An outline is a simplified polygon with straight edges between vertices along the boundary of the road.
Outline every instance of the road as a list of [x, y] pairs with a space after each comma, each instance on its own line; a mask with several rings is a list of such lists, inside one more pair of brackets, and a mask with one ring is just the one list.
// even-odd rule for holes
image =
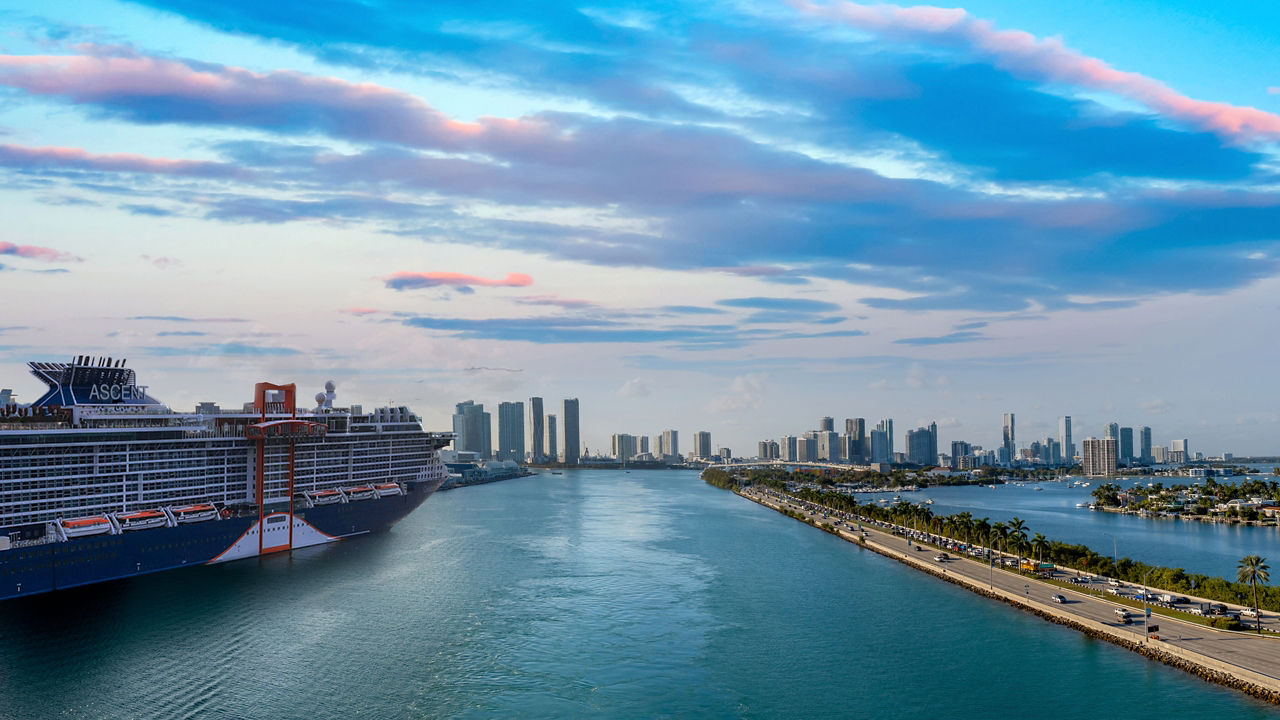
[[[828, 517], [823, 517], [823, 511], [805, 507], [800, 501], [770, 491], [758, 492], [746, 490], [743, 495], [758, 502], [776, 506], [785, 503], [787, 508], [819, 523], [833, 524], [848, 516], [848, 523], [836, 529], [844, 539], [854, 540], [864, 531], [869, 541], [883, 548], [905, 554], [947, 573], [969, 579], [973, 584], [1021, 596], [1039, 609], [1065, 617], [1087, 619], [1133, 635], [1133, 641], [1162, 646], [1176, 646], [1225, 664], [1250, 671], [1270, 680], [1273, 689], [1280, 688], [1280, 638], [1261, 637], [1240, 633], [1220, 631], [1197, 624], [1159, 615], [1152, 615], [1151, 623], [1159, 627], [1158, 640], [1147, 639], [1142, 611], [1085, 593], [1067, 589], [991, 566], [985, 561], [959, 557], [948, 551], [950, 559], [941, 563], [933, 558], [940, 552], [930, 546], [920, 550], [914, 541], [863, 520], [827, 509]], [[1116, 615], [1116, 608], [1128, 609], [1133, 615], [1133, 625], [1125, 625]], [[1068, 599], [1064, 604], [1052, 603], [1051, 596], [1059, 593]], [[856, 529], [860, 521], [862, 532]]]

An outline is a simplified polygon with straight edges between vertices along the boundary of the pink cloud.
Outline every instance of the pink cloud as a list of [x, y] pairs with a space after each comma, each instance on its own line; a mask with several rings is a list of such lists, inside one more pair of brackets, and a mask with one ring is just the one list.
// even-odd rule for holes
[[181, 265], [181, 261], [177, 259], [163, 256], [157, 256], [141, 255], [142, 259], [150, 263], [160, 269], [166, 269]]
[[385, 311], [373, 308], [363, 307], [353, 307], [344, 309], [340, 312], [357, 316], [364, 316], [384, 313]]
[[1099, 59], [1088, 56], [1066, 47], [1060, 38], [1039, 38], [1019, 30], [997, 30], [991, 22], [974, 17], [964, 10], [924, 6], [870, 5], [842, 2], [820, 5], [804, 0], [792, 0], [792, 5], [803, 12], [841, 22], [857, 28], [911, 40], [928, 39], [962, 45], [988, 58], [997, 66], [1013, 74], [1033, 76], [1042, 81], [1069, 84], [1091, 89], [1112, 92], [1138, 102], [1155, 112], [1222, 135], [1244, 139], [1280, 137], [1280, 116], [1255, 108], [1193, 99], [1179, 93], [1158, 81], [1140, 74], [1118, 70]]
[[37, 95], [60, 96], [77, 103], [93, 104], [142, 122], [182, 122], [228, 125], [245, 125], [277, 131], [316, 130], [343, 137], [397, 143], [424, 148], [468, 149], [481, 138], [522, 144], [546, 137], [547, 129], [536, 119], [481, 118], [474, 122], [454, 120], [414, 95], [372, 83], [352, 83], [339, 79], [291, 71], [255, 72], [241, 68], [135, 55], [86, 54], [82, 55], [0, 55], [0, 83]]
[[0, 255], [8, 255], [50, 262], [80, 262], [82, 258], [51, 248], [28, 245], [17, 245], [11, 242], [0, 241]]
[[62, 147], [30, 147], [2, 144], [0, 148], [0, 166], [24, 168], [44, 167], [119, 172], [136, 172], [179, 175], [194, 175], [208, 177], [228, 177], [242, 174], [239, 169], [222, 163], [145, 157], [140, 155], [122, 153], [114, 154], [94, 154], [80, 148]]
[[521, 273], [510, 273], [503, 279], [490, 279], [450, 272], [419, 272], [399, 271], [384, 279], [386, 287], [397, 290], [416, 289], [446, 286], [463, 287], [524, 287], [533, 284], [531, 276]]

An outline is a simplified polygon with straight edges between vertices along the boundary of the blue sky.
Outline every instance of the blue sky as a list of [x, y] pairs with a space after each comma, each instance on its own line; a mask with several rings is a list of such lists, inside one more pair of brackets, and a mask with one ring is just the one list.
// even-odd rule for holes
[[1204, 452], [1277, 453], [1271, 318], [1278, 304], [1280, 61], [1274, 52], [1280, 9], [1182, 2], [972, 3], [962, 8], [821, 2], [437, 4], [406, 2], [270, 3], [140, 2], [0, 4], [0, 212], [0, 299], [0, 363], [22, 398], [36, 394], [22, 362], [87, 353], [126, 355], [158, 396], [179, 407], [210, 398], [237, 405], [257, 379], [320, 385], [332, 376], [349, 401], [408, 403], [441, 428], [454, 402], [579, 396], [588, 447], [607, 449], [609, 433], [712, 430], [716, 444], [751, 453], [757, 440], [810, 429], [820, 417], [894, 417], [902, 430], [937, 419], [947, 440], [995, 444], [1002, 412], [1017, 412], [1023, 441], [1053, 433], [1058, 414], [1075, 416], [1081, 438], [1112, 422], [1153, 428], [1158, 445], [1183, 436]]

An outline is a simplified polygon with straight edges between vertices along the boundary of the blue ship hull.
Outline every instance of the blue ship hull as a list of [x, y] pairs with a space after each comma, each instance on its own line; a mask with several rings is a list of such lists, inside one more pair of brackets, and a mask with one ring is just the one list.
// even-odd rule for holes
[[[255, 516], [229, 518], [182, 525], [79, 538], [0, 551], [0, 600], [120, 579], [143, 574], [258, 555], [257, 531], [267, 534], [265, 521]], [[406, 484], [406, 493], [364, 501], [318, 506], [294, 512], [294, 526], [299, 528], [298, 537], [321, 538], [320, 542], [330, 542], [387, 529], [421, 505], [439, 486], [439, 482]], [[266, 548], [267, 553], [290, 550], [289, 544]], [[274, 515], [288, 521], [287, 512]], [[303, 547], [303, 543], [295, 541], [293, 547]], [[288, 538], [286, 521], [282, 526]]]

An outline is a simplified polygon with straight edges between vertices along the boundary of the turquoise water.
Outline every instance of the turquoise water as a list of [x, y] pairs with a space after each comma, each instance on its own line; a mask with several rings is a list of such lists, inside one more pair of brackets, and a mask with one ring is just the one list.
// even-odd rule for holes
[[584, 471], [507, 481], [439, 494], [389, 533], [282, 557], [174, 572], [0, 605], [0, 718], [434, 718], [438, 717], [993, 718], [1032, 714], [1038, 718], [1168, 718], [1273, 717], [1273, 708], [956, 588], [702, 483], [689, 471]]

